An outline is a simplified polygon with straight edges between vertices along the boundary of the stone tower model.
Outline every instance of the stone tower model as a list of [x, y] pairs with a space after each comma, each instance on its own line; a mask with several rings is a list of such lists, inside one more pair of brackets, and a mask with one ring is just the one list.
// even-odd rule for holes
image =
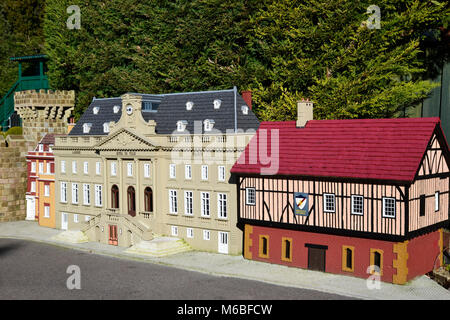
[[24, 220], [26, 215], [26, 208], [25, 195], [27, 188], [27, 165], [25, 157], [27, 152], [34, 149], [43, 136], [48, 133], [63, 134], [67, 134], [68, 124], [68, 120], [74, 107], [75, 99], [75, 91], [62, 91], [40, 90], [39, 92], [32, 90], [28, 90], [15, 93], [15, 109], [22, 120], [23, 135], [10, 135], [5, 138], [0, 135], [0, 222], [9, 221]]

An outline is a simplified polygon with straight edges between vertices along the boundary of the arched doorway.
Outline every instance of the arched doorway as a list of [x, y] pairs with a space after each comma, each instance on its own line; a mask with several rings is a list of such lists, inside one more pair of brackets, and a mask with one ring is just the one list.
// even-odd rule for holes
[[117, 186], [118, 185], [113, 185], [111, 189], [111, 208], [119, 208], [119, 190]]
[[131, 185], [127, 190], [128, 209], [128, 213], [129, 215], [134, 217], [136, 213], [135, 198], [135, 190]]
[[153, 212], [153, 203], [152, 190], [150, 187], [146, 187], [144, 191], [144, 207], [146, 212]]

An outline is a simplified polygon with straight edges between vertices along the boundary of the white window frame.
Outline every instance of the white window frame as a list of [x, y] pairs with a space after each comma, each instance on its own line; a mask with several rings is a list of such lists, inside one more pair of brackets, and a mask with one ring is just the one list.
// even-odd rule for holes
[[67, 182], [60, 182], [60, 202], [63, 203], [67, 203]]
[[44, 152], [44, 145], [43, 144], [39, 144], [38, 147], [38, 152]]
[[178, 212], [178, 203], [177, 190], [170, 189], [169, 191], [168, 189], [169, 197], [169, 212], [172, 214], [177, 214]]
[[39, 162], [39, 167], [38, 165], [39, 169], [39, 174], [44, 174], [44, 162]]
[[211, 234], [210, 230], [203, 230], [203, 240], [209, 241], [211, 238]]
[[74, 223], [78, 223], [79, 222], [79, 218], [78, 214], [75, 214], [74, 213], [73, 218]]
[[[335, 213], [336, 211], [336, 203], [335, 194], [328, 193], [324, 193], [323, 196], [323, 204], [324, 212], [331, 213]], [[328, 198], [332, 198], [332, 206], [333, 208], [331, 209], [327, 207], [327, 199], [330, 199]]]
[[146, 178], [150, 178], [150, 164], [148, 163], [144, 163], [144, 177]]
[[90, 184], [83, 184], [83, 204], [86, 205], [90, 205]]
[[117, 162], [111, 162], [111, 176], [117, 176]]
[[85, 215], [85, 220], [87, 223], [90, 219], [90, 215]]
[[[391, 197], [383, 197], [382, 200], [383, 208], [382, 216], [386, 218], [395, 218], [396, 216], [396, 199]], [[393, 207], [393, 211], [394, 211], [392, 215], [386, 213], [386, 205], [388, 200], [393, 200], [394, 205]]]
[[[256, 189], [253, 187], [247, 187], [249, 188], [245, 188], [246, 194], [246, 205], [256, 205]], [[252, 191], [253, 195], [250, 194]]]
[[[360, 195], [351, 195], [351, 213], [355, 215], [364, 215], [364, 197]], [[355, 203], [359, 198], [361, 201], [361, 212], [355, 210], [356, 207], [360, 205]]]
[[48, 205], [44, 205], [44, 217], [46, 218], [50, 218], [50, 206]]
[[52, 163], [48, 162], [46, 164], [46, 172], [47, 174], [51, 174], [51, 164]]
[[201, 179], [204, 180], [208, 180], [208, 169], [209, 171], [208, 165], [202, 165], [201, 168]]
[[77, 173], [77, 161], [72, 161], [72, 173], [75, 174]]
[[89, 174], [89, 165], [88, 161], [84, 161], [83, 164], [83, 168], [84, 174]]
[[193, 228], [186, 228], [186, 234], [187, 238], [194, 238], [194, 232]]
[[44, 184], [44, 195], [45, 197], [49, 197], [50, 195], [50, 185], [48, 184]]
[[61, 165], [60, 172], [62, 173], [66, 173], [66, 162], [65, 160], [61, 160], [60, 165]]
[[102, 207], [103, 203], [102, 189], [102, 185], [96, 184], [95, 187], [95, 206], [100, 207]]
[[30, 190], [31, 188], [30, 192], [36, 192], [36, 181], [32, 181], [31, 183]]
[[73, 183], [71, 184], [72, 190], [72, 204], [78, 204], [79, 200], [78, 197], [79, 195], [78, 190], [79, 192], [78, 187], [78, 183]]
[[184, 210], [185, 215], [193, 216], [193, 191], [184, 191]]
[[96, 164], [96, 175], [101, 175], [101, 162], [97, 161]]
[[201, 192], [201, 216], [204, 217], [210, 217], [210, 193], [208, 192]]
[[34, 162], [31, 162], [31, 171], [32, 173], [36, 173], [36, 162], [32, 161]]
[[192, 179], [192, 166], [190, 165], [185, 165], [185, 179], [190, 180]]
[[227, 204], [227, 194], [225, 193], [217, 193], [217, 214], [219, 219], [228, 219]]
[[225, 168], [225, 166], [218, 166], [218, 181], [224, 182], [226, 177]]
[[171, 179], [175, 179], [176, 177], [176, 164], [170, 164], [169, 167], [169, 176]]
[[106, 123], [103, 123], [103, 132], [105, 133], [109, 133], [110, 131], [109, 123], [108, 122], [104, 122]]
[[133, 175], [133, 163], [131, 162], [127, 162], [127, 175], [128, 177], [132, 177]]
[[435, 193], [435, 212], [438, 212], [440, 209], [440, 193], [441, 192], [437, 191]]
[[171, 226], [171, 235], [174, 236], [178, 236], [178, 226]]

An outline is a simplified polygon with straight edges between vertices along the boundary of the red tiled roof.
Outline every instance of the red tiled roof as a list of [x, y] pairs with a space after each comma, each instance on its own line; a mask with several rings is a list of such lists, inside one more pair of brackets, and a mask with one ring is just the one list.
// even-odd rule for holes
[[67, 134], [59, 134], [47, 133], [41, 140], [39, 143], [40, 144], [51, 145], [49, 144], [54, 145], [55, 141], [55, 137], [58, 136], [64, 136]]
[[[278, 170], [268, 173], [274, 175], [284, 175], [368, 179], [412, 182], [419, 167], [424, 152], [436, 126], [440, 124], [440, 118], [430, 118], [369, 119], [359, 120], [309, 120], [304, 128], [296, 128], [296, 121], [276, 122], [262, 122], [256, 134], [231, 170], [232, 173], [261, 174], [261, 168], [268, 168], [272, 165], [263, 156], [267, 154], [272, 159], [278, 157]], [[277, 129], [279, 137], [278, 147], [271, 151], [271, 140], [277, 135]], [[261, 151], [260, 146], [267, 143], [267, 151]]]

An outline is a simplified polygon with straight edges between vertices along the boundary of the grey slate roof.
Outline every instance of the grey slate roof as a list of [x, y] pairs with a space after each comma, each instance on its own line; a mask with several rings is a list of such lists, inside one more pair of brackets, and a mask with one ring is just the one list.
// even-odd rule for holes
[[[182, 93], [163, 94], [159, 95], [140, 94], [144, 100], [160, 101], [157, 112], [142, 111], [143, 118], [147, 121], [152, 119], [156, 121], [156, 133], [163, 134], [180, 133], [176, 131], [178, 121], [183, 120], [187, 121], [186, 131], [182, 133], [194, 133], [194, 124], [195, 122], [202, 131], [195, 134], [203, 133], [203, 121], [207, 119], [215, 120], [213, 130], [219, 130], [223, 133], [234, 131], [235, 127], [235, 97], [234, 90], [222, 90], [220, 91], [213, 91]], [[121, 111], [122, 102], [120, 97], [116, 98], [100, 99], [94, 99], [90, 105], [69, 134], [70, 135], [107, 135], [103, 131], [103, 123], [113, 121], [118, 121], [121, 116]], [[236, 101], [237, 129], [245, 131], [249, 129], [257, 129], [259, 126], [259, 121], [250, 109], [247, 115], [243, 114], [241, 106], [247, 104], [237, 92]], [[92, 127], [89, 133], [83, 133], [83, 123], [91, 123]], [[214, 109], [214, 99], [221, 99], [221, 105], [219, 109]], [[191, 111], [186, 110], [186, 101], [192, 101], [194, 105]], [[116, 114], [112, 113], [114, 105], [120, 105], [120, 111]], [[98, 114], [93, 114], [93, 110], [96, 106], [100, 107]]]

